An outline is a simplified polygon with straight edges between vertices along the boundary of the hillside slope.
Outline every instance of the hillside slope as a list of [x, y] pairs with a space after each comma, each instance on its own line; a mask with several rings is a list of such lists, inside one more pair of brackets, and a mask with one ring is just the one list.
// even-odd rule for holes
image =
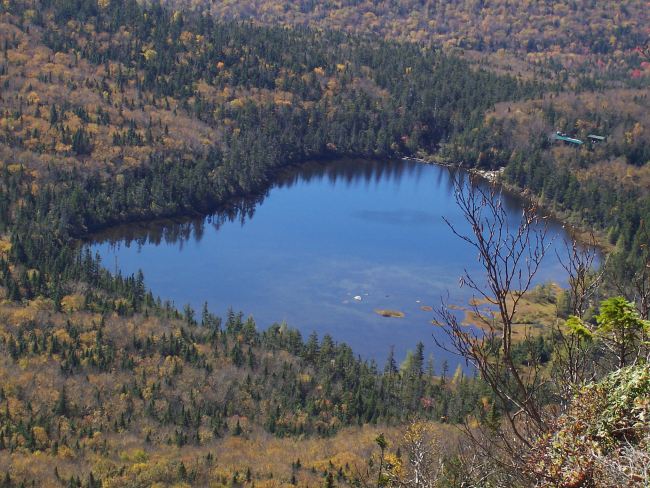
[[640, 0], [627, 0], [618, 2], [583, 0], [564, 2], [553, 0], [514, 2], [506, 0], [468, 0], [460, 1], [438, 0], [368, 0], [273, 2], [254, 0], [234, 2], [206, 2], [199, 0], [171, 0], [170, 5], [184, 9], [207, 10], [221, 18], [252, 21], [267, 25], [306, 26], [365, 34], [372, 33], [387, 38], [439, 46], [445, 49], [462, 49], [486, 54], [499, 53], [489, 57], [491, 66], [517, 66], [515, 59], [523, 59], [534, 65], [542, 64], [550, 68], [560, 65], [572, 71], [596, 70], [602, 74], [608, 72], [624, 72], [628, 74], [639, 66], [640, 60], [634, 54], [634, 49], [648, 42], [650, 19], [646, 1]]
[[[330, 437], [351, 426], [367, 424], [399, 424], [416, 411], [429, 418], [459, 420], [476, 406], [483, 387], [470, 380], [445, 380], [424, 373], [423, 358], [400, 371], [388, 368], [380, 375], [372, 365], [357, 360], [348, 346], [335, 344], [330, 337], [303, 342], [299, 332], [277, 325], [258, 333], [252, 319], [243, 320], [241, 314], [230, 314], [222, 328], [221, 320], [205, 311], [199, 323], [191, 316], [180, 317], [170, 309], [151, 308], [127, 318], [81, 310], [83, 297], [68, 296], [63, 299], [66, 312], [56, 313], [52, 302], [41, 298], [22, 305], [0, 305], [0, 377], [0, 469], [15, 482], [35, 482], [37, 486], [58, 486], [57, 478], [80, 477], [88, 487], [92, 478], [103, 486], [148, 486], [146, 482], [188, 482], [195, 486], [240, 475], [242, 484], [287, 472], [290, 463], [319, 459], [307, 454], [282, 462], [269, 454], [255, 452], [254, 443], [272, 446], [271, 436], [313, 439], [304, 444], [318, 446], [318, 437]], [[224, 453], [225, 446], [240, 445], [235, 461]], [[355, 474], [348, 465], [340, 482], [352, 482]], [[332, 457], [346, 449], [335, 442], [328, 448]], [[362, 449], [348, 461], [363, 462]], [[255, 464], [256, 455], [267, 461], [267, 466]], [[245, 475], [246, 467], [254, 469], [254, 474]], [[183, 475], [180, 462], [188, 463]], [[213, 457], [221, 451], [225, 460]], [[335, 472], [341, 465], [325, 469]], [[420, 403], [420, 398], [428, 398], [426, 405]]]
[[[76, 240], [114, 224], [240, 206], [240, 197], [263, 194], [278, 168], [310, 158], [353, 156], [381, 158], [412, 154], [431, 155], [442, 147], [447, 158], [486, 168], [507, 164], [506, 177], [558, 201], [563, 197], [571, 209], [609, 210], [585, 222], [609, 230], [636, 259], [647, 207], [634, 207], [647, 196], [638, 189], [614, 194], [626, 208], [616, 221], [607, 220], [616, 205], [580, 197], [593, 188], [588, 172], [558, 173], [547, 142], [515, 148], [517, 124], [502, 112], [504, 106], [531, 107], [552, 87], [490, 72], [428, 46], [399, 43], [366, 35], [225, 21], [128, 0], [8, 0], [0, 5], [0, 353], [0, 465], [4, 487], [30, 486], [215, 486], [362, 485], [370, 467], [368, 455], [380, 429], [394, 434], [413, 417], [479, 425], [479, 419], [498, 424], [498, 408], [484, 383], [459, 372], [451, 379], [426, 370], [422, 345], [399, 369], [393, 359], [382, 373], [330, 337], [306, 339], [285, 326], [273, 325], [261, 333], [254, 322], [232, 312], [223, 323], [208, 311], [178, 310], [148, 294], [143, 276], [112, 276]], [[593, 1], [592, 27], [617, 37], [605, 47], [597, 45], [596, 34], [586, 36], [582, 47], [570, 35], [572, 16], [559, 48], [571, 56], [583, 49], [612, 55], [615, 76], [628, 77], [630, 68], [641, 69], [640, 59], [630, 51], [642, 35], [644, 12], [631, 0], [619, 7], [620, 32], [606, 20], [617, 13]], [[646, 165], [645, 132], [633, 128], [646, 119], [643, 111], [635, 118], [583, 125], [580, 130], [610, 127], [633, 138], [621, 146], [607, 145], [596, 156], [617, 154], [641, 172]], [[549, 342], [540, 336], [516, 349], [516, 368], [526, 368], [532, 358], [549, 363]], [[527, 51], [556, 50], [550, 45], [531, 46], [522, 29], [496, 38], [490, 50], [525, 42]], [[456, 4], [460, 19], [480, 17], [482, 10], [506, 4]], [[269, 459], [286, 446], [292, 454], [306, 449], [305, 469], [295, 458], [274, 466]], [[531, 23], [540, 22], [550, 4], [538, 3], [507, 8], [532, 9]], [[552, 125], [550, 107], [544, 107], [545, 131]], [[585, 166], [603, 164], [584, 153]], [[564, 126], [579, 125], [567, 116]], [[609, 191], [604, 184], [595, 198]], [[634, 80], [641, 88], [647, 77]]]

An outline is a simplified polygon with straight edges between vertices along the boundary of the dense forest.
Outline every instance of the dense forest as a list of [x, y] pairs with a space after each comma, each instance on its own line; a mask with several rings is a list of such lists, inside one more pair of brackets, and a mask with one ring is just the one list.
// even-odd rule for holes
[[200, 11], [206, 9], [223, 19], [250, 20], [267, 25], [301, 26], [358, 33], [374, 33], [387, 38], [427, 45], [435, 45], [465, 53], [471, 59], [486, 57], [493, 66], [524, 74], [534, 68], [539, 77], [597, 72], [600, 78], [614, 73], [634, 78], [639, 70], [649, 69], [647, 64], [640, 66], [642, 59], [635, 55], [635, 48], [647, 40], [647, 26], [650, 21], [647, 6], [640, 0], [615, 2], [584, 0], [562, 2], [551, 0], [514, 2], [506, 0], [467, 0], [451, 2], [442, 0], [324, 1], [303, 0], [289, 3], [254, 0], [212, 3], [193, 0], [174, 0], [167, 3], [177, 7]]
[[420, 43], [432, 43], [481, 51], [496, 51], [500, 49], [512, 52], [585, 55], [590, 54], [610, 54], [634, 49], [644, 37], [642, 27], [648, 20], [643, 1], [617, 2], [615, 6], [604, 2], [585, 1], [559, 2], [551, 0], [529, 2], [511, 2], [503, 0], [445, 2], [439, 0], [415, 1], [411, 0], [316, 2], [305, 0], [290, 3], [253, 1], [241, 2], [225, 2], [214, 4], [197, 1], [175, 1], [172, 5], [195, 10], [208, 9], [220, 17], [242, 20], [253, 19], [257, 22], [290, 26], [310, 26], [359, 33], [376, 33], [384, 37]]
[[[383, 373], [328, 337], [304, 339], [284, 325], [258, 332], [253, 321], [233, 313], [223, 323], [206, 309], [198, 319], [190, 308], [179, 312], [148, 294], [142, 276], [111, 276], [94, 257], [77, 250], [71, 239], [119, 222], [207, 211], [265, 189], [277, 168], [305, 159], [357, 155], [379, 157], [411, 152], [423, 146], [433, 151], [445, 138], [482, 118], [482, 112], [496, 102], [539, 93], [542, 86], [471, 69], [465, 62], [429, 49], [349, 35], [215, 22], [208, 17], [170, 12], [156, 5], [144, 8], [133, 2], [63, 2], [34, 5], [15, 2], [2, 6], [2, 230], [2, 287], [8, 301], [3, 307], [3, 413], [0, 439], [6, 486], [29, 482], [93, 486], [101, 480], [130, 485], [146, 474], [151, 481], [201, 483], [210, 478], [212, 450], [223, 437], [253, 438], [265, 432], [279, 436], [336, 436], [342, 428], [368, 424], [398, 425], [417, 415], [453, 423], [490, 410], [490, 393], [475, 379], [427, 367], [421, 343], [400, 367], [391, 356]], [[147, 468], [127, 472], [124, 467], [172, 446], [202, 465], [190, 470], [174, 454]], [[253, 474], [242, 465], [238, 469], [224, 467], [224, 482], [244, 483], [277, 473], [277, 467]], [[324, 470], [344, 483], [363, 478], [348, 465], [330, 465]], [[45, 368], [56, 372], [37, 388], [30, 388], [19, 371], [40, 378]], [[33, 453], [47, 453], [48, 461], [34, 471], [28, 461]], [[117, 460], [113, 466], [96, 464], [96, 456]], [[130, 456], [125, 437], [139, 438]], [[305, 476], [320, 479], [313, 466]]]
[[[599, 232], [601, 245], [613, 252], [609, 262], [613, 280], [623, 287], [630, 277], [647, 266], [650, 236], [647, 224], [650, 220], [650, 200], [648, 172], [650, 168], [650, 102], [647, 89], [625, 89], [567, 94], [547, 94], [540, 100], [498, 104], [493, 111], [488, 112], [480, 128], [459, 134], [444, 150], [450, 159], [464, 157], [480, 167], [489, 168], [505, 167], [504, 179], [510, 185], [535, 195], [543, 205], [566, 221]], [[553, 137], [557, 130], [587, 142], [578, 147], [555, 141]], [[602, 134], [603, 141], [589, 141], [589, 134]], [[636, 302], [645, 299], [635, 295]]]
[[[581, 278], [602, 285], [581, 309], [571, 291], [536, 290], [529, 300], [554, 310], [548, 333], [515, 341], [508, 349], [511, 370], [496, 375], [511, 388], [518, 371], [533, 382], [562, 370], [565, 339], [569, 336], [583, 359], [599, 365], [587, 379], [604, 381], [581, 394], [594, 409], [543, 427], [528, 445], [519, 475], [557, 486], [575, 475], [594, 482], [600, 476], [591, 457], [566, 468], [566, 449], [589, 415], [599, 418], [607, 435], [588, 432], [579, 439], [619, 456], [616, 441], [647, 447], [643, 424], [632, 422], [623, 437], [609, 427], [646, 416], [648, 404], [635, 402], [650, 392], [645, 338], [650, 303], [648, 229], [648, 66], [635, 48], [642, 44], [643, 5], [627, 1], [604, 13], [599, 2], [573, 6], [588, 18], [579, 20], [545, 1], [515, 6], [503, 2], [425, 3], [428, 14], [404, 30], [400, 19], [424, 6], [398, 5], [376, 25], [368, 13], [384, 4], [298, 4], [284, 11], [286, 26], [271, 25], [278, 17], [251, 10], [259, 23], [240, 20], [252, 8], [243, 3], [214, 5], [226, 19], [195, 9], [174, 10], [155, 2], [143, 5], [131, 0], [7, 0], [0, 5], [0, 248], [0, 486], [327, 486], [413, 486], [415, 451], [435, 438], [437, 448], [427, 454], [430, 486], [465, 486], [483, 477], [485, 486], [504, 486], [503, 459], [476, 468], [457, 426], [495, 434], [518, 409], [517, 399], [504, 398], [480, 370], [467, 377], [462, 369], [434, 371], [420, 343], [400, 365], [390, 353], [382, 371], [330, 336], [305, 338], [285, 324], [259, 324], [235, 311], [222, 320], [208, 310], [177, 309], [150, 294], [143, 276], [112, 275], [78, 240], [119, 223], [210, 212], [219, 207], [237, 215], [268, 188], [281, 168], [307, 160], [347, 156], [381, 158], [415, 155], [483, 169], [505, 168], [502, 181], [576, 225], [596, 230], [600, 244], [612, 251], [605, 273]], [[563, 68], [544, 58], [557, 76], [512, 76], [441, 49], [449, 44], [471, 50], [581, 54], [580, 62], [595, 62], [591, 55], [610, 56], [609, 68], [599, 74], [597, 62], [571, 82], [573, 93], [563, 92]], [[570, 397], [543, 384], [533, 397], [545, 412], [569, 411]], [[524, 22], [492, 32], [493, 27], [475, 28], [484, 7], [496, 16], [515, 15]], [[556, 130], [585, 139], [591, 132], [606, 135], [606, 141], [574, 149], [552, 141]], [[618, 391], [632, 402], [610, 413], [608, 391]], [[499, 338], [486, 335], [488, 357], [500, 357]], [[446, 34], [433, 16], [454, 18]], [[272, 3], [254, 7], [278, 13]], [[341, 18], [339, 9], [361, 15]], [[610, 345], [628, 348], [617, 356]], [[617, 336], [621, 315], [625, 329]]]
[[[453, 376], [444, 370], [436, 377], [426, 362], [422, 343], [399, 369], [391, 355], [384, 370], [355, 358], [350, 348], [326, 336], [319, 340], [314, 334], [304, 341], [299, 332], [277, 324], [260, 333], [252, 319], [244, 319], [241, 313], [229, 313], [224, 323], [205, 309], [197, 318], [189, 308], [181, 313], [157, 303], [127, 318], [90, 312], [82, 297], [68, 296], [62, 300], [64, 311], [57, 314], [50, 299], [32, 300], [28, 307], [3, 306], [2, 338], [3, 373], [0, 447], [17, 458], [36, 452], [48, 453], [51, 475], [60, 460], [59, 475], [68, 478], [72, 463], [75, 459], [77, 472], [90, 473], [95, 455], [114, 456], [124, 449], [120, 439], [133, 435], [138, 448], [149, 452], [159, 446], [191, 447], [207, 454], [223, 436], [255, 436], [262, 429], [279, 437], [312, 435], [333, 436], [343, 427], [379, 423], [398, 424], [417, 412], [434, 419], [447, 418], [454, 423], [476, 409], [480, 398], [490, 396], [483, 385], [457, 371]], [[130, 479], [128, 474], [114, 472], [114, 476]], [[36, 386], [28, 378], [41, 378]]]

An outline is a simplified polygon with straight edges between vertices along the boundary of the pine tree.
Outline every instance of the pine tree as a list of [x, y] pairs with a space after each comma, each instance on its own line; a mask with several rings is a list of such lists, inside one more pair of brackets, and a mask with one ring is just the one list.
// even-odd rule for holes
[[69, 412], [69, 408], [66, 390], [65, 385], [64, 385], [61, 390], [54, 409], [54, 414], [62, 416], [68, 416]]

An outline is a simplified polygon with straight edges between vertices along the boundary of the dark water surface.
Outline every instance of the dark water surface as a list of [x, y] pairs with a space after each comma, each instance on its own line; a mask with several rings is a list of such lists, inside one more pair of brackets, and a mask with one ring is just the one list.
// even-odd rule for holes
[[[380, 162], [347, 160], [328, 163], [310, 163], [282, 175], [263, 199], [240, 206], [245, 210], [223, 212], [193, 221], [161, 222], [123, 226], [97, 237], [91, 246], [102, 257], [104, 265], [111, 269], [117, 266], [124, 275], [142, 270], [153, 293], [182, 306], [188, 302], [199, 312], [206, 300], [211, 310], [223, 316], [229, 307], [252, 315], [261, 329], [281, 320], [301, 330], [305, 338], [313, 331], [331, 334], [335, 340], [348, 342], [355, 352], [383, 363], [392, 344], [399, 359], [419, 341], [425, 342], [426, 352], [433, 352], [437, 364], [447, 357], [453, 365], [458, 361], [435, 349], [432, 334], [442, 338], [444, 334], [430, 323], [434, 314], [421, 310], [422, 305], [436, 306], [448, 292], [451, 302], [465, 305], [471, 297], [469, 289], [458, 287], [463, 268], [481, 273], [475, 250], [455, 236], [442, 219], [443, 215], [461, 230], [470, 231], [454, 201], [452, 170], [442, 167], [405, 161]], [[557, 235], [536, 280], [563, 282], [566, 278], [552, 248], [562, 249], [565, 233], [561, 226], [551, 222], [549, 236]], [[507, 196], [505, 205], [514, 220], [521, 214], [521, 202]], [[393, 309], [406, 313], [404, 318], [385, 318], [375, 314], [374, 309]]]

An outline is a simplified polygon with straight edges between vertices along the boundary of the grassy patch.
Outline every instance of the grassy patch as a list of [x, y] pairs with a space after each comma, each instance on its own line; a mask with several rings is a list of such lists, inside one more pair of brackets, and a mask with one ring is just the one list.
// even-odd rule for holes
[[[547, 284], [538, 286], [523, 296], [519, 301], [513, 324], [513, 335], [522, 339], [528, 335], [538, 335], [551, 328], [557, 322], [557, 309], [556, 304], [562, 289], [556, 284]], [[469, 301], [469, 308], [455, 307], [465, 312], [463, 325], [473, 326], [486, 330], [490, 327], [484, 321], [494, 317], [494, 328], [499, 329], [499, 323], [498, 316], [485, 300], [475, 298]], [[476, 313], [475, 306], [479, 310], [480, 316]]]

